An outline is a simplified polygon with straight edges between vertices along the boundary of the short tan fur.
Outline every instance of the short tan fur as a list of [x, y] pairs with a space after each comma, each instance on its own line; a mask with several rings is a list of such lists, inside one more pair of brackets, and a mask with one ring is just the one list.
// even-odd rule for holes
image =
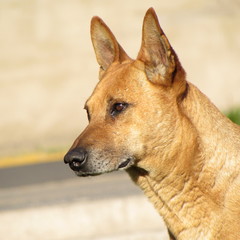
[[89, 116], [89, 124], [76, 140], [65, 157], [65, 162], [80, 176], [94, 175], [121, 169], [125, 169], [129, 174], [134, 182], [141, 188], [163, 218], [169, 231], [170, 238], [178, 240], [188, 239], [235, 240], [240, 239], [240, 127], [234, 124], [222, 114], [198, 88], [186, 80], [186, 74], [179, 61], [177, 56], [160, 26], [154, 9], [150, 8], [146, 13], [143, 23], [142, 44], [137, 59], [133, 60], [126, 54], [110, 30], [100, 18], [94, 17], [91, 23], [91, 36], [98, 63], [100, 64], [99, 82], [85, 105]]

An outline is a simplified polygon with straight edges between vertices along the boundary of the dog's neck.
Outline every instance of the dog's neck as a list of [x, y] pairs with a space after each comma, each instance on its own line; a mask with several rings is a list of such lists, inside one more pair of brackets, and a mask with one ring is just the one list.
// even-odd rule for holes
[[[193, 84], [189, 83], [189, 93], [186, 99], [182, 102], [181, 106], [181, 110], [184, 115], [190, 120], [192, 124], [196, 129], [201, 140], [202, 144], [204, 148], [205, 154], [209, 154], [216, 153], [216, 148], [223, 148], [228, 147], [228, 144], [232, 145], [232, 141], [228, 137], [229, 135], [235, 138], [239, 138], [240, 128], [234, 124], [220, 112], [202, 92], [196, 88]], [[206, 128], [210, 130], [206, 132]], [[213, 157], [209, 155], [210, 158]], [[208, 150], [208, 152], [205, 151]]]
[[[158, 172], [149, 172], [133, 166], [128, 172], [132, 178], [142, 189], [149, 198], [165, 221], [172, 234], [178, 239], [210, 239], [214, 231], [220, 231], [216, 227], [216, 223], [221, 226], [219, 219], [216, 219], [216, 211], [222, 207], [224, 197], [219, 189], [222, 180], [229, 181], [227, 178], [234, 177], [234, 173], [238, 173], [237, 161], [233, 159], [230, 170], [228, 166], [227, 172], [233, 173], [233, 176], [224, 174], [225, 168], [223, 165], [227, 157], [223, 152], [226, 148], [240, 147], [230, 145], [228, 138], [229, 130], [234, 137], [234, 125], [220, 113], [217, 109], [197, 88], [190, 84], [189, 93], [180, 107], [181, 114], [186, 118], [182, 120], [186, 127], [182, 133], [181, 140], [176, 148], [179, 152], [174, 154], [174, 159], [170, 159], [176, 163], [172, 170], [166, 166], [166, 169], [162, 169]], [[206, 132], [206, 127], [211, 130], [211, 132]], [[211, 218], [212, 222], [203, 220]], [[222, 127], [224, 123], [225, 128]], [[228, 156], [231, 158], [235, 156]]]
[[[133, 167], [128, 171], [130, 175], [136, 182], [148, 197], [163, 218], [169, 230], [176, 239], [205, 239], [208, 233], [207, 228], [211, 227], [209, 221], [204, 221], [204, 219], [210, 219], [215, 215], [212, 215], [213, 209], [216, 209], [216, 204], [213, 199], [208, 198], [201, 190], [194, 180], [186, 176], [174, 176], [175, 173], [170, 174], [160, 181], [150, 176], [142, 170]], [[199, 230], [199, 234], [195, 235], [197, 227]], [[204, 222], [206, 226], [203, 226]], [[212, 224], [214, 227], [214, 222]]]
[[204, 183], [204, 189], [206, 189], [214, 195], [218, 193], [218, 198], [220, 198], [218, 189], [222, 187], [222, 182], [229, 182], [233, 178], [238, 175], [240, 168], [239, 163], [240, 155], [239, 151], [240, 147], [240, 129], [238, 125], [234, 124], [217, 109], [204, 94], [199, 91], [194, 85], [190, 84], [190, 88], [189, 95], [184, 103], [182, 103], [182, 109], [183, 113], [191, 122], [197, 132], [197, 137], [200, 144], [199, 147], [199, 152], [201, 156], [202, 163], [202, 167], [198, 177], [198, 182]]

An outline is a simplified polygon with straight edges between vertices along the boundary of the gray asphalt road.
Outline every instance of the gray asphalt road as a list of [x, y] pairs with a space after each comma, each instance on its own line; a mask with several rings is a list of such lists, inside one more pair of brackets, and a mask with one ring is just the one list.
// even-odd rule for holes
[[49, 163], [41, 164], [19, 167], [0, 169], [0, 209], [1, 211], [32, 206], [38, 206], [77, 201], [86, 199], [89, 200], [104, 199], [108, 198], [142, 194], [140, 190], [134, 185], [128, 175], [124, 172], [117, 172], [106, 174], [100, 176], [83, 178], [75, 176], [71, 170], [61, 162], [57, 162], [53, 163]]
[[12, 188], [22, 186], [32, 185], [45, 183], [51, 181], [58, 181], [75, 178], [75, 176], [68, 166], [63, 163], [63, 160], [58, 162], [53, 162], [40, 164], [28, 165], [18, 167], [2, 168], [0, 170], [0, 189], [7, 188]]
[[124, 172], [116, 172], [94, 177], [81, 178], [75, 176], [71, 170], [61, 162], [51, 163], [5, 169], [0, 169], [0, 233], [1, 239], [16, 240], [40, 240], [44, 239], [53, 240], [120, 240], [167, 239], [166, 229], [161, 219], [147, 199], [139, 189], [133, 184], [128, 175]]

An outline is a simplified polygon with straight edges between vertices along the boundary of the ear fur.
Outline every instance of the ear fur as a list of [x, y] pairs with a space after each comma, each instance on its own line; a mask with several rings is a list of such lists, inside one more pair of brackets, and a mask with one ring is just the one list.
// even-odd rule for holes
[[142, 34], [142, 43], [137, 59], [143, 61], [145, 64], [145, 71], [148, 78], [152, 82], [168, 86], [172, 84], [174, 75], [177, 68], [182, 69], [179, 61], [166, 36], [160, 26], [158, 20], [157, 16], [153, 8], [150, 8], [146, 13], [143, 23]]
[[97, 17], [93, 17], [91, 23], [91, 37], [96, 56], [98, 64], [100, 65], [101, 72], [100, 73], [100, 77], [102, 72], [105, 72], [108, 68], [113, 62], [122, 62], [130, 59], [128, 56], [119, 44], [111, 31], [101, 18]]

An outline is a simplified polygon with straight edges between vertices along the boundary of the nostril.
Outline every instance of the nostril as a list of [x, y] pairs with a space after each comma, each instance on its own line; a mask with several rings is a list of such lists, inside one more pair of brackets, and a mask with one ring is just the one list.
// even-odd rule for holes
[[72, 164], [74, 167], [79, 167], [83, 164], [84, 160], [79, 161], [79, 159], [73, 159]]
[[82, 166], [85, 162], [85, 158], [83, 159], [79, 159], [75, 158], [71, 161], [70, 165], [71, 169], [75, 171], [76, 171], [80, 170]]

